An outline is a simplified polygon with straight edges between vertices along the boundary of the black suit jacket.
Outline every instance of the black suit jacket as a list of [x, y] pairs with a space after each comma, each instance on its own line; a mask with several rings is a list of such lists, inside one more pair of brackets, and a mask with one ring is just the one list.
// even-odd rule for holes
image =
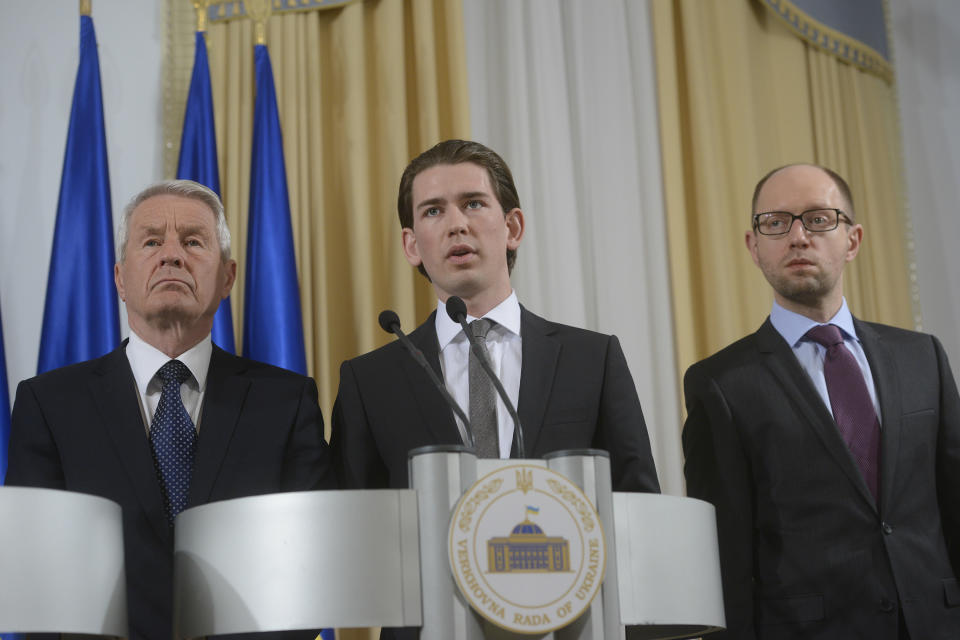
[[[123, 346], [103, 357], [49, 372], [19, 384], [13, 411], [6, 484], [63, 489], [102, 496], [122, 506], [130, 639], [169, 640], [172, 632], [172, 570], [173, 534], [164, 515], [162, 495], [141, 413], [135, 381]], [[238, 497], [284, 491], [335, 487], [313, 380], [285, 370], [230, 355], [214, 346], [204, 395], [189, 506]]]
[[684, 383], [688, 415], [683, 434], [688, 495], [710, 501], [716, 506], [728, 631], [716, 638], [896, 640], [900, 615], [913, 640], [960, 639], [960, 589], [957, 578], [960, 561], [960, 399], [943, 349], [933, 336], [855, 320], [855, 326], [871, 368], [881, 409], [880, 496], [876, 505], [829, 411], [790, 348], [768, 320], [758, 331], [688, 369]]
[[[550, 322], [521, 307], [522, 365], [518, 407], [528, 458], [538, 458], [551, 451], [592, 447], [610, 451], [613, 486], [616, 491], [660, 491], [640, 403], [624, 355], [615, 337]], [[339, 390], [333, 413], [331, 445], [342, 488], [408, 487], [407, 453], [415, 447], [438, 444], [461, 444], [453, 414], [425, 373], [397, 341], [342, 364]], [[409, 336], [442, 380], [434, 313]]]

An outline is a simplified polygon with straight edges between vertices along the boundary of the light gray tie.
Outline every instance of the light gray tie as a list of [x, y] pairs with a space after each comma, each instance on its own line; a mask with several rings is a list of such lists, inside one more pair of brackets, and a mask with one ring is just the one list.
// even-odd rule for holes
[[[469, 381], [469, 416], [478, 457], [483, 458], [499, 458], [498, 429], [496, 409], [496, 393], [493, 383], [484, 371], [473, 350], [471, 348], [468, 363]], [[486, 345], [486, 336], [494, 323], [486, 319], [478, 319], [469, 324], [472, 333], [482, 347], [484, 357], [490, 362], [489, 354]]]

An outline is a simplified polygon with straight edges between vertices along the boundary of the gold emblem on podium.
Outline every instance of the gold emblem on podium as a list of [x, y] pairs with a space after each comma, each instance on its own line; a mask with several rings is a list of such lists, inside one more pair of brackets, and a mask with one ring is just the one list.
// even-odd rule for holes
[[570, 624], [588, 608], [602, 585], [606, 562], [604, 535], [594, 506], [582, 491], [564, 476], [541, 466], [519, 464], [501, 468], [479, 479], [462, 497], [454, 511], [450, 529], [450, 562], [455, 581], [464, 597], [479, 614], [497, 626], [518, 633], [541, 635]]

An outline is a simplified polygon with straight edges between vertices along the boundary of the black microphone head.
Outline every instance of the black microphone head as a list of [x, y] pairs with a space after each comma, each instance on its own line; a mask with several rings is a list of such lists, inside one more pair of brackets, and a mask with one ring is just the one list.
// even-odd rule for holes
[[390, 309], [386, 309], [380, 313], [378, 318], [381, 328], [388, 333], [393, 333], [395, 326], [400, 327], [400, 321], [397, 313]]
[[458, 324], [466, 319], [467, 315], [467, 309], [463, 300], [456, 296], [450, 296], [446, 301], [445, 306], [447, 313], [451, 320]]

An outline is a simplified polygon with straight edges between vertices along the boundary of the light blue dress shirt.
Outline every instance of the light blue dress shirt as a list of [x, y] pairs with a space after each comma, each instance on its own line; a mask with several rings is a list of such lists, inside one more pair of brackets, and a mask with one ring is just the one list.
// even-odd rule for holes
[[[807, 373], [828, 410], [832, 414], [830, 401], [824, 374], [825, 347], [812, 340], [803, 338], [806, 332], [820, 323], [786, 309], [774, 302], [770, 315], [772, 325], [791, 347], [801, 366]], [[825, 324], [833, 324], [839, 327], [843, 333], [845, 346], [854, 356], [863, 374], [878, 420], [882, 420], [872, 373], [854, 326], [852, 317], [844, 297], [840, 310]]]

